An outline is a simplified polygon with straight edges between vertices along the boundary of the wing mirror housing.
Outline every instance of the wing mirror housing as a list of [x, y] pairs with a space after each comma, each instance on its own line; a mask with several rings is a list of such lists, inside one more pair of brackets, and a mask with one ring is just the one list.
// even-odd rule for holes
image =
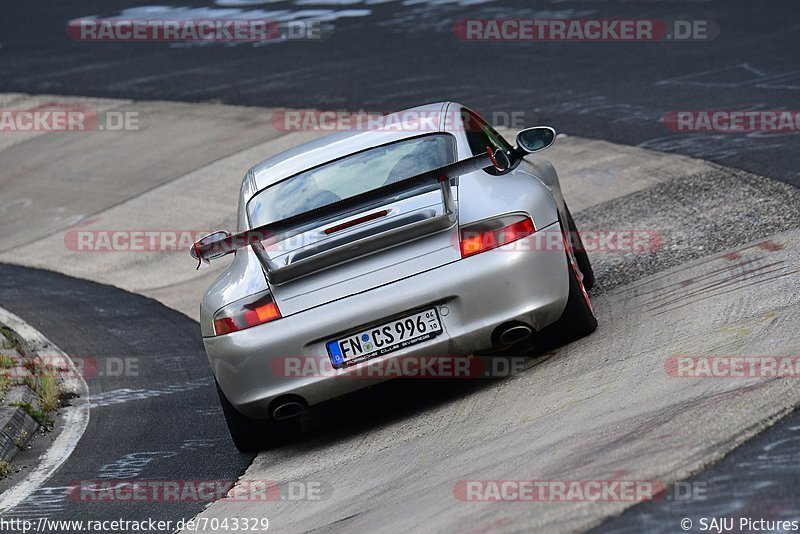
[[556, 138], [556, 132], [554, 128], [547, 126], [537, 126], [524, 129], [519, 132], [516, 137], [516, 141], [517, 145], [514, 151], [518, 154], [523, 155], [540, 151], [546, 149], [554, 143]]

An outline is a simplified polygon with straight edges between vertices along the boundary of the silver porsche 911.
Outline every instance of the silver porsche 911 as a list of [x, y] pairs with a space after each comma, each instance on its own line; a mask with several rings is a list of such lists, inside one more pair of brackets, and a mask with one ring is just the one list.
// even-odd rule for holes
[[[594, 283], [594, 275], [561, 191], [556, 171], [547, 160], [527, 155], [546, 148], [555, 141], [555, 131], [547, 126], [522, 129], [512, 146], [477, 114], [456, 103], [439, 103], [399, 112], [381, 127], [331, 134], [269, 158], [249, 169], [242, 183], [238, 211], [238, 233], [214, 232], [194, 244], [192, 255], [201, 264], [233, 252], [233, 262], [212, 284], [201, 301], [201, 323], [203, 339], [230, 432], [239, 450], [255, 450], [298, 431], [302, 413], [313, 405], [393, 377], [384, 371], [388, 361], [427, 357], [459, 357], [505, 350], [545, 331], [566, 342], [591, 333], [598, 326], [587, 292]], [[326, 362], [307, 368], [297, 362]], [[341, 379], [346, 373], [357, 374], [359, 379]], [[295, 375], [286, 370], [313, 369]]]

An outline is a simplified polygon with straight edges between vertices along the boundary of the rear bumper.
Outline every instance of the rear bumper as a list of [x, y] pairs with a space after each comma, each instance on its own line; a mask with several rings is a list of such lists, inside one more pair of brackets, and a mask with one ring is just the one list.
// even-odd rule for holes
[[[361, 326], [375, 323], [408, 311], [435, 305], [439, 310], [444, 333], [428, 341], [363, 362], [359, 366], [384, 366], [385, 360], [405, 356], [443, 356], [462, 355], [490, 348], [492, 331], [498, 326], [509, 321], [521, 321], [538, 330], [557, 320], [563, 311], [568, 295], [569, 287], [566, 255], [562, 251], [522, 251], [513, 244], [461, 260], [358, 294], [245, 330], [221, 336], [203, 338], [213, 372], [228, 400], [244, 414], [254, 418], [268, 418], [270, 403], [281, 395], [298, 395], [311, 405], [360, 389], [387, 379], [378, 377], [350, 378], [321, 373], [314, 376], [288, 377], [277, 371], [276, 363], [292, 357], [311, 358], [328, 357], [324, 342]], [[557, 223], [542, 230], [558, 231]]]

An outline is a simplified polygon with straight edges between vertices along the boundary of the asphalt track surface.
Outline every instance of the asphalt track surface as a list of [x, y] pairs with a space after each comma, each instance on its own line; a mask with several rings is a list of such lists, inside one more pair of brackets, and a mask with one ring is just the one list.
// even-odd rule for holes
[[[74, 359], [88, 362], [86, 379], [92, 401], [89, 425], [77, 446], [77, 451], [47, 483], [10, 512], [3, 514], [5, 518], [97, 519], [103, 517], [136, 520], [147, 518], [171, 520], [189, 519], [202, 510], [205, 502], [184, 500], [178, 503], [148, 502], [92, 502], [90, 494], [69, 493], [67, 489], [86, 481], [119, 483], [128, 480], [203, 480], [235, 481], [252, 459], [252, 455], [239, 454], [230, 442], [207, 365], [197, 323], [153, 300], [110, 287], [49, 272], [0, 264], [0, 300], [6, 308], [21, 316]], [[118, 365], [120, 361], [127, 362], [127, 371]]]
[[[800, 27], [796, 22], [797, 4], [792, 0], [756, 2], [746, 0], [654, 2], [649, 0], [454, 2], [432, 0], [382, 2], [321, 0], [314, 2], [228, 0], [180, 2], [102, 1], [61, 2], [55, 0], [29, 5], [23, 2], [5, 3], [0, 10], [0, 91], [216, 102], [273, 107], [333, 109], [395, 110], [431, 101], [456, 100], [486, 113], [523, 113], [527, 124], [547, 123], [571, 134], [695, 156], [800, 185], [800, 136], [783, 134], [671, 134], [660, 120], [671, 110], [736, 109], [796, 109], [800, 80]], [[165, 6], [164, 18], [187, 16], [176, 8], [207, 8], [195, 16], [242, 16], [257, 9], [268, 12], [263, 18], [300, 19], [304, 10], [324, 10], [335, 31], [325, 41], [294, 41], [261, 46], [250, 45], [186, 47], [164, 43], [92, 43], [71, 41], [66, 35], [65, 22], [79, 17], [139, 17], [146, 6]], [[518, 42], [463, 42], [453, 35], [454, 22], [469, 18], [592, 18], [708, 19], [719, 27], [719, 36], [706, 41], [536, 43]]]
[[[798, 345], [792, 319], [800, 306], [791, 281], [800, 268], [797, 260], [800, 192], [790, 186], [696, 160], [572, 137], [560, 140], [547, 154], [561, 172], [562, 186], [581, 227], [592, 229], [622, 227], [658, 229], [665, 242], [652, 254], [599, 253], [592, 256], [601, 286], [592, 294], [602, 327], [588, 338], [544, 355], [544, 360], [527, 360], [524, 371], [507, 379], [467, 381], [400, 381], [332, 403], [306, 420], [306, 435], [296, 443], [260, 454], [244, 476], [246, 480], [325, 483], [325, 499], [317, 501], [253, 503], [222, 500], [202, 512], [204, 518], [267, 516], [280, 532], [370, 530], [375, 525], [445, 531], [470, 525], [501, 531], [529, 530], [533, 525], [560, 532], [584, 528], [620, 511], [625, 503], [534, 505], [463, 504], [453, 499], [452, 486], [457, 478], [563, 477], [619, 476], [620, 470], [674, 480], [702, 468], [800, 402], [791, 380], [750, 384], [723, 380], [688, 384], [664, 377], [663, 362], [674, 351], [700, 353], [788, 354]], [[239, 147], [230, 156], [181, 168], [183, 160], [166, 167], [158, 158], [141, 170], [155, 184], [141, 184], [145, 191], [119, 202], [107, 196], [138, 175], [138, 152], [122, 153], [117, 145], [170, 148], [180, 142], [173, 133], [213, 122], [224, 139], [228, 123], [253, 109], [200, 106], [150, 105], [173, 119], [126, 136], [110, 138], [104, 133], [62, 136], [45, 134], [30, 138], [4, 137], [3, 160], [21, 162], [29, 183], [39, 182], [40, 194], [30, 200], [38, 209], [10, 209], [6, 218], [24, 238], [22, 246], [11, 246], [21, 235], [3, 235], [2, 261], [41, 266], [148, 294], [183, 314], [174, 319], [180, 339], [197, 336], [196, 298], [221, 267], [195, 272], [184, 254], [79, 253], [66, 247], [64, 228], [50, 228], [63, 216], [73, 216], [71, 197], [83, 197], [82, 208], [99, 210], [85, 220], [89, 228], [167, 228], [177, 220], [193, 228], [226, 227], [233, 199], [210, 201], [202, 192], [216, 189], [222, 175], [233, 184], [250, 162], [299, 141], [291, 135]], [[97, 441], [114, 443], [124, 463], [136, 462], [143, 443], [162, 456], [136, 479], [184, 479], [186, 456], [168, 454], [177, 445], [214, 435], [218, 440], [209, 461], [217, 477], [234, 477], [240, 470], [225, 468], [224, 458], [237, 456], [212, 405], [206, 418], [160, 431], [143, 408], [159, 398], [179, 400], [187, 380], [161, 365], [162, 352], [147, 341], [138, 352], [121, 346], [122, 355], [139, 358], [143, 375], [119, 377], [116, 386], [91, 393], [92, 414], [123, 407], [134, 412], [136, 441], [121, 441], [104, 426], [89, 428]], [[90, 291], [82, 297], [71, 290], [58, 293], [76, 309], [91, 306], [92, 292], [100, 287], [126, 298], [104, 313], [130, 318], [132, 330], [148, 339], [153, 325], [140, 324], [142, 297], [76, 280]], [[15, 516], [34, 518], [74, 507], [61, 486], [47, 485], [14, 510]], [[94, 480], [107, 464], [82, 442], [64, 466], [83, 480]], [[53, 334], [68, 352], [91, 355], [105, 335], [116, 341], [120, 328], [101, 323], [73, 345]], [[15, 288], [3, 304], [49, 334], [54, 328], [36, 306], [26, 305], [24, 291]], [[123, 510], [139, 520], [154, 510], [177, 521], [193, 504], [138, 503]], [[25, 287], [44, 273], [14, 267], [6, 285]], [[117, 508], [82, 502], [82, 517], [114, 519]], [[108, 174], [94, 168], [97, 153], [132, 162]], [[199, 353], [184, 362], [196, 377], [208, 372]], [[49, 157], [27, 158], [28, 154], [52, 154], [54, 148], [64, 152], [55, 168]], [[66, 199], [60, 185], [66, 180], [77, 190]], [[208, 400], [215, 395], [206, 374], [203, 389]], [[20, 169], [3, 169], [11, 186]], [[39, 99], [17, 96], [15, 100], [29, 107]], [[195, 406], [174, 405], [181, 415]], [[69, 278], [51, 274], [69, 289]], [[715, 498], [726, 499], [713, 485]], [[696, 219], [700, 207], [708, 214]]]
[[[63, 31], [64, 20], [87, 15], [112, 16], [141, 3], [41, 3], [36, 14], [23, 4], [3, 5], [0, 90], [151, 99], [166, 99], [309, 108], [392, 109], [440, 99], [459, 100], [486, 113], [523, 111], [527, 123], [543, 122], [577, 135], [691, 155], [798, 185], [800, 150], [797, 134], [709, 135], [670, 134], [658, 120], [669, 110], [715, 108], [794, 109], [800, 84], [797, 40], [800, 28], [789, 14], [797, 10], [793, 2], [771, 3], [737, 2], [561, 2], [485, 4], [471, 6], [418, 4], [408, 8], [398, 4], [326, 6], [331, 9], [370, 9], [369, 15], [336, 19], [336, 32], [323, 43], [283, 43], [272, 46], [177, 48], [162, 44], [106, 44], [69, 42]], [[162, 386], [201, 381], [196, 389], [96, 408], [81, 444], [95, 457], [85, 462], [76, 456], [49, 486], [60, 487], [72, 481], [97, 478], [98, 454], [108, 466], [134, 450], [154, 454], [137, 478], [214, 479], [238, 476], [250, 461], [233, 450], [218, 412], [195, 322], [153, 301], [112, 288], [38, 271], [4, 266], [0, 272], [0, 303], [32, 323], [69, 354], [90, 350], [93, 355], [158, 357], [136, 386], [107, 377], [88, 382], [94, 395], [125, 388], [153, 391]], [[797, 457], [796, 415], [747, 443], [693, 479], [713, 484], [715, 499], [691, 503], [650, 503], [636, 506], [600, 529], [676, 531], [676, 517], [724, 515], [733, 499], [747, 503], [754, 515], [797, 518], [796, 502], [798, 476], [792, 459]], [[532, 45], [525, 43], [461, 43], [450, 30], [455, 19], [510, 16], [711, 18], [722, 28], [719, 37], [706, 43], [557, 43]], [[203, 507], [197, 503], [163, 507], [150, 504], [103, 507], [107, 517], [190, 517]], [[470, 386], [453, 386], [456, 391], [428, 392], [412, 407], [395, 407], [386, 415], [372, 414], [373, 418], [402, 418], [423, 405], [470, 395]], [[89, 506], [74, 506], [68, 501], [52, 517], [96, 517]], [[297, 7], [283, 2], [244, 6], [240, 9]], [[347, 427], [339, 434], [370, 432], [368, 424]], [[759, 495], [741, 490], [751, 484], [765, 490]], [[105, 440], [109, 426], [118, 440]], [[22, 509], [16, 513], [35, 516], [34, 509]], [[498, 80], [514, 75], [513, 84]], [[502, 531], [507, 524], [488, 525]], [[731, 483], [729, 493], [720, 484]]]

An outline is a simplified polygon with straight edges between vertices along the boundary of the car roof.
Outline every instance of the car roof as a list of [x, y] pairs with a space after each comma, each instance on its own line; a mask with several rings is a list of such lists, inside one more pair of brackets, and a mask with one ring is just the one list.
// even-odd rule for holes
[[[263, 160], [252, 168], [253, 173], [248, 173], [252, 180], [251, 191], [259, 191], [275, 183], [300, 172], [353, 153], [388, 143], [417, 136], [421, 134], [446, 131], [445, 125], [447, 122], [443, 113], [451, 103], [446, 101], [411, 108], [386, 115], [383, 119], [384, 127], [343, 131], [327, 135], [302, 144]], [[422, 127], [414, 127], [413, 119], [409, 119], [409, 111], [412, 117], [436, 117], [440, 119], [433, 131], [428, 124]]]

